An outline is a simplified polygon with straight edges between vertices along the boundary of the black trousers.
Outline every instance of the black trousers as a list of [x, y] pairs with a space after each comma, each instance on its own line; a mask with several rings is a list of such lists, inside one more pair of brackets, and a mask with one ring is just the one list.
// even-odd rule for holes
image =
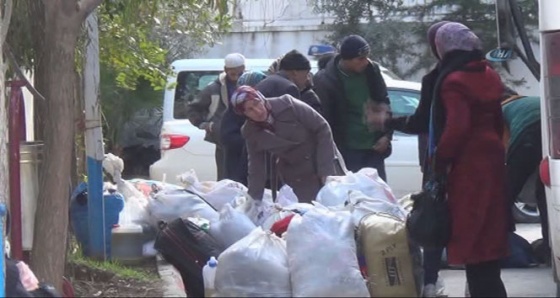
[[[517, 146], [508, 151], [507, 162], [508, 193], [510, 197], [510, 203], [513, 205], [524, 186], [528, 181], [533, 173], [538, 170], [542, 158], [541, 127], [539, 121], [527, 127], [520, 136], [519, 142]], [[535, 196], [540, 216], [543, 240], [545, 245], [549, 246], [549, 233], [546, 200], [544, 185], [537, 174], [535, 180], [530, 183], [535, 183]]]
[[217, 181], [223, 180], [225, 177], [225, 162], [224, 151], [221, 146], [216, 145], [215, 154], [215, 159], [217, 170]]
[[495, 261], [482, 262], [482, 263], [466, 265], [466, 274], [469, 290], [471, 297], [507, 297], [507, 293], [501, 277], [501, 264], [500, 260], [493, 260]]

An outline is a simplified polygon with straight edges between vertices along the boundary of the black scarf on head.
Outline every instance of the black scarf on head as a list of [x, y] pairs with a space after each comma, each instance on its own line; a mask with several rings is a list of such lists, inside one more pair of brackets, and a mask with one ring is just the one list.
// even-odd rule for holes
[[480, 61], [484, 59], [484, 54], [479, 50], [470, 51], [456, 50], [446, 54], [438, 65], [438, 74], [433, 88], [431, 113], [433, 113], [434, 129], [434, 138], [436, 146], [438, 144], [444, 129], [446, 117], [441, 98], [441, 92], [442, 84], [445, 79], [450, 73], [461, 70], [465, 70], [465, 66], [469, 63], [475, 61]]

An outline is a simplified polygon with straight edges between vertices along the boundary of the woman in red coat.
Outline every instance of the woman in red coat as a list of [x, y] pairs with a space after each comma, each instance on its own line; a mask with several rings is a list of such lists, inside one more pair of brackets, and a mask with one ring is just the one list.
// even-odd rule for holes
[[487, 63], [481, 50], [481, 43], [477, 36], [467, 27], [458, 23], [449, 23], [442, 26], [437, 32], [435, 41], [438, 54], [442, 59], [440, 65], [440, 72], [434, 88], [433, 131], [430, 137], [437, 171], [447, 172], [447, 188], [449, 207], [452, 220], [452, 234], [448, 247], [448, 260], [450, 264], [465, 264], [468, 285], [472, 297], [507, 297], [506, 291], [501, 278], [500, 260], [508, 254], [507, 236], [510, 228], [510, 210], [507, 203], [505, 191], [505, 150], [501, 139], [503, 127], [500, 99], [503, 91], [503, 87], [500, 77]]

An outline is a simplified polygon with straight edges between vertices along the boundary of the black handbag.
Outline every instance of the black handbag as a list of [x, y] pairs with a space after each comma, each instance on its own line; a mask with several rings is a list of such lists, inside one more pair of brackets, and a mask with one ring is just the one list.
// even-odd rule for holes
[[439, 176], [428, 181], [421, 192], [410, 196], [413, 203], [413, 207], [407, 218], [406, 227], [410, 238], [419, 245], [425, 248], [439, 248], [447, 246], [451, 236], [451, 218], [449, 213], [445, 185], [445, 177]]

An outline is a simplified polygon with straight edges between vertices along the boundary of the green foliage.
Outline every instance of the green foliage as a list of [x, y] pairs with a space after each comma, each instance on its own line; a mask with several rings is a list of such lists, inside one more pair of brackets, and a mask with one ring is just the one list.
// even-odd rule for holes
[[[333, 14], [336, 20], [330, 27], [333, 33], [329, 36], [327, 41], [336, 44], [342, 37], [352, 33], [360, 34], [369, 41], [372, 48], [372, 58], [394, 71], [402, 77], [408, 77], [420, 70], [430, 67], [435, 61], [431, 54], [427, 45], [426, 34], [428, 27], [435, 22], [442, 20], [450, 20], [464, 23], [475, 31], [483, 42], [485, 51], [497, 47], [497, 37], [495, 7], [494, 1], [478, 0], [445, 0], [417, 1], [425, 4], [404, 5], [403, 1], [394, 0], [390, 1], [376, 0], [315, 0], [315, 7], [317, 11]], [[518, 0], [528, 33], [535, 29], [538, 22], [537, 1], [531, 0]], [[401, 69], [403, 64], [407, 65], [405, 72]], [[507, 64], [503, 65], [507, 71]]]

